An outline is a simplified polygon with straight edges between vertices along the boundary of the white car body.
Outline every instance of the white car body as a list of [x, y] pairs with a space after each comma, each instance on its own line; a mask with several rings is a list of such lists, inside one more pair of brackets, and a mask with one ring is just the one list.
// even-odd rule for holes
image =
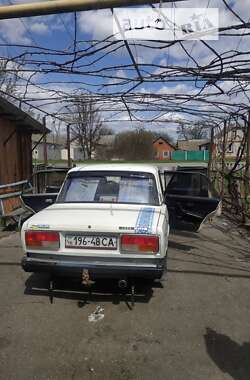
[[[158, 197], [158, 204], [135, 204], [106, 202], [102, 203], [87, 202], [81, 203], [56, 203], [39, 212], [26, 221], [23, 225], [21, 233], [22, 244], [25, 255], [22, 262], [23, 270], [30, 272], [46, 272], [78, 276], [87, 272], [90, 278], [109, 277], [120, 279], [142, 277], [155, 279], [161, 277], [165, 269], [166, 258], [168, 245], [169, 225], [168, 212], [163, 195], [158, 168], [150, 165], [122, 164], [94, 164], [83, 167], [78, 167], [70, 170], [68, 176], [80, 176], [87, 172], [107, 172], [111, 174], [115, 172], [144, 173], [151, 175], [155, 180]], [[157, 252], [144, 252], [124, 251], [121, 247], [121, 239], [122, 235], [156, 236], [159, 240], [159, 248]], [[25, 234], [34, 231], [59, 233], [60, 244], [57, 250], [48, 248], [27, 246], [25, 238]], [[81, 240], [80, 236], [101, 237], [102, 244], [113, 243], [109, 238], [117, 239], [115, 248], [91, 248], [71, 246], [78, 239], [82, 245], [86, 241]], [[86, 238], [88, 244], [90, 244], [90, 238]], [[92, 241], [96, 243], [96, 238]], [[68, 237], [66, 242], [66, 234]]]

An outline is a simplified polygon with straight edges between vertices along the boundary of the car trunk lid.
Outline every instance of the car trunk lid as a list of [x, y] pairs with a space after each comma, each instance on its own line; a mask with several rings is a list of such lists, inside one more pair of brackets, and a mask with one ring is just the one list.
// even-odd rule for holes
[[160, 208], [156, 206], [142, 205], [128, 205], [122, 204], [118, 205], [110, 204], [54, 204], [31, 218], [28, 227], [30, 229], [56, 230], [62, 232], [103, 233], [113, 233], [118, 234], [125, 233], [156, 234], [160, 212]]

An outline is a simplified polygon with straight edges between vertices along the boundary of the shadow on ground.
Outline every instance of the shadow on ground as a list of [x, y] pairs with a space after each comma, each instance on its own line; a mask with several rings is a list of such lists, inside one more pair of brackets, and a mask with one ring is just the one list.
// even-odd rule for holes
[[234, 341], [229, 337], [225, 335], [218, 333], [211, 328], [207, 328], [206, 334], [204, 336], [207, 351], [210, 357], [214, 362], [224, 373], [228, 373], [234, 380], [250, 380], [250, 343], [245, 342], [241, 345]]
[[[56, 277], [53, 282], [53, 300], [56, 298], [60, 298], [74, 300], [78, 301], [79, 308], [90, 302], [111, 302], [116, 305], [120, 304], [121, 302], [125, 302], [130, 309], [131, 307], [131, 286], [129, 286], [125, 289], [120, 289], [116, 281], [108, 279], [104, 280], [99, 280], [89, 287], [83, 285], [77, 280], [69, 278], [64, 278]], [[34, 273], [26, 280], [24, 294], [36, 296], [45, 296], [51, 299], [52, 293], [49, 289], [49, 276], [45, 274]], [[135, 283], [135, 292], [134, 299], [135, 303], [145, 303], [149, 302], [154, 292], [154, 288], [163, 288], [162, 282], [156, 282], [141, 280], [137, 280]]]
[[225, 222], [226, 227], [220, 228], [218, 222], [213, 224], [212, 228], [215, 232], [219, 231], [223, 234], [213, 236], [213, 230], [209, 236], [195, 232], [195, 226], [192, 230], [191, 224], [188, 232], [185, 227], [185, 223], [179, 221], [178, 225], [172, 225], [169, 240], [169, 248], [175, 252], [168, 257], [169, 267], [168, 271], [174, 273], [223, 277], [227, 279], [232, 278], [241, 278], [250, 279], [250, 268], [247, 264], [248, 260], [246, 254], [250, 249], [246, 249], [247, 243], [242, 237], [236, 238], [232, 238], [230, 231], [227, 230], [227, 221]]
[[169, 222], [171, 230], [172, 232], [172, 230], [176, 231], [177, 234], [179, 230], [183, 232], [184, 231], [186, 231], [188, 235], [188, 233], [193, 233], [197, 231], [198, 227], [198, 226], [193, 223], [184, 221], [181, 219], [176, 218], [176, 216], [175, 216], [170, 213], [169, 216]]
[[195, 249], [195, 247], [187, 244], [185, 242], [185, 244], [178, 242], [175, 241], [171, 239], [168, 244], [169, 246], [169, 248], [173, 248], [173, 249], [182, 251], [186, 252], [190, 252], [193, 249]]

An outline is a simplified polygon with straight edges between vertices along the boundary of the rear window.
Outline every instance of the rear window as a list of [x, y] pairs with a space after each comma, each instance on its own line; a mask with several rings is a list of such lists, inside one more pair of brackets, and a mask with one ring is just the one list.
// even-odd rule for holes
[[149, 173], [119, 172], [77, 172], [69, 175], [65, 182], [61, 192], [60, 193], [57, 202], [62, 203], [121, 203], [142, 204], [159, 205], [159, 202], [155, 179], [153, 175]]

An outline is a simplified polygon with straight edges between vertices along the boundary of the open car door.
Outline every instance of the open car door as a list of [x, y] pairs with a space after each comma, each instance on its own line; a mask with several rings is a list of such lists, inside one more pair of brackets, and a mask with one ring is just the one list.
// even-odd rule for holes
[[32, 193], [28, 192], [22, 194], [22, 199], [26, 206], [28, 206], [34, 213], [38, 212], [54, 203], [64, 180], [69, 169], [67, 168], [48, 168], [34, 173], [32, 177], [33, 191]]
[[221, 210], [221, 204], [219, 196], [213, 188], [208, 178], [200, 172], [184, 171], [179, 170], [177, 171], [164, 171], [165, 189], [164, 198], [168, 208], [171, 220], [176, 220], [193, 223], [198, 231], [202, 224], [208, 219], [220, 214]]

